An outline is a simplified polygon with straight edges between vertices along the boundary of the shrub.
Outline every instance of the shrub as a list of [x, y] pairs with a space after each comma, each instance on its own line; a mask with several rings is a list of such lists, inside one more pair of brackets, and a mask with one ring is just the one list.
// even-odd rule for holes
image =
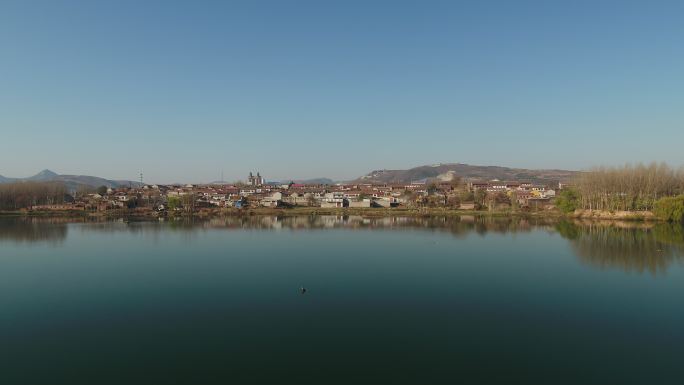
[[559, 195], [556, 199], [555, 204], [562, 212], [567, 213], [573, 212], [578, 207], [579, 195], [575, 190], [569, 189], [563, 189]]
[[654, 211], [655, 215], [662, 219], [672, 222], [684, 222], [684, 195], [678, 195], [680, 196], [662, 198], [656, 201]]

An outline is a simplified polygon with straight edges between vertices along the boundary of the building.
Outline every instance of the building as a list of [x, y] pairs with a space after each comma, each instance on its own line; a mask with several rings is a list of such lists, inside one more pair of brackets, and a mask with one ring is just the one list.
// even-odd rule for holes
[[248, 184], [252, 186], [261, 186], [265, 184], [265, 180], [264, 179], [260, 174], [258, 171], [256, 176], [254, 176], [252, 172], [250, 172], [248, 178]]
[[267, 207], [275, 208], [276, 207], [281, 207], [283, 203], [283, 194], [280, 192], [276, 192], [268, 196], [263, 198], [260, 202], [260, 206]]
[[487, 190], [489, 187], [489, 182], [477, 181], [473, 181], [468, 183], [468, 189], [473, 192], [479, 190]]
[[381, 207], [386, 208], [395, 207], [399, 204], [396, 198], [390, 197], [380, 197], [380, 198], [373, 200], [372, 204], [376, 207]]
[[317, 205], [317, 201], [313, 193], [300, 193], [294, 192], [282, 198], [285, 203], [296, 206], [313, 206]]
[[348, 207], [348, 202], [346, 199], [342, 198], [324, 198], [321, 202], [321, 208], [337, 208]]
[[348, 207], [353, 208], [370, 208], [371, 206], [371, 200], [369, 199], [364, 199], [360, 200], [354, 201], [349, 201], [348, 203]]

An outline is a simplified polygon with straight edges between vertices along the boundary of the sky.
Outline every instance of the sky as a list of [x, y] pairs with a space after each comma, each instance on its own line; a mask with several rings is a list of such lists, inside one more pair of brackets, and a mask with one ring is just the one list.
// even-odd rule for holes
[[48, 167], [55, 172], [137, 180], [142, 170], [146, 183], [201, 182], [244, 179], [249, 171], [259, 171], [269, 180], [327, 177], [338, 180], [352, 179], [375, 169], [399, 169], [442, 162], [534, 168], [586, 169], [594, 166], [657, 161], [680, 167], [684, 161], [684, 1], [353, 1], [170, 1], [26, 1], [2, 0], [0, 4], [0, 175], [23, 178]]

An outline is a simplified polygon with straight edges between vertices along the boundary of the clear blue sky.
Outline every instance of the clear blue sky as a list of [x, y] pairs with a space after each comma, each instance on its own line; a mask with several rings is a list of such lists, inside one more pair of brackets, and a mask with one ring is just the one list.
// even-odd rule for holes
[[226, 180], [242, 179], [249, 170], [260, 170], [268, 180], [325, 176], [339, 179], [352, 178], [378, 168], [404, 168], [441, 161], [537, 168], [581, 168], [641, 161], [664, 161], [679, 167], [684, 159], [684, 1], [328, 1], [5, 1], [0, 2], [0, 175], [25, 177], [45, 168], [64, 173], [135, 179], [140, 169], [151, 182], [213, 181], [224, 171]]

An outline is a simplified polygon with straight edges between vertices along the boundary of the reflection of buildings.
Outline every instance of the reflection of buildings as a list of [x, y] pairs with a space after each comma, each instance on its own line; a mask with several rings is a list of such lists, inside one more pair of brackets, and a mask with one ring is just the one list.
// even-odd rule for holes
[[[86, 226], [78, 226], [82, 232], [115, 232], [120, 231], [141, 233], [154, 236], [159, 233], [173, 231], [183, 232], [190, 236], [199, 231], [214, 229], [227, 231], [249, 229], [278, 230], [344, 229], [357, 230], [369, 230], [378, 229], [445, 232], [459, 238], [475, 234], [495, 233], [500, 234], [526, 233], [533, 231], [555, 231], [568, 241], [579, 261], [593, 267], [604, 269], [617, 269], [629, 272], [643, 273], [647, 271], [653, 274], [664, 273], [673, 263], [684, 262], [684, 227], [665, 223], [651, 224], [604, 222], [561, 222], [537, 217], [492, 217], [472, 215], [460, 216], [401, 217], [389, 216], [330, 215], [266, 216], [257, 215], [218, 217], [202, 220], [196, 218], [149, 222], [131, 222], [82, 219], [77, 222], [87, 222]], [[69, 218], [0, 218], [0, 242], [61, 242], [67, 238], [68, 223], [77, 221]]]
[[443, 231], [451, 233], [456, 236], [463, 236], [473, 232], [482, 233], [490, 232], [501, 233], [529, 232], [535, 229], [553, 229], [553, 222], [544, 219], [516, 218], [511, 217], [505, 218], [477, 216], [413, 217], [400, 217], [390, 216], [366, 217], [359, 215], [316, 215], [310, 216], [299, 215], [295, 216], [235, 216], [216, 218], [202, 222], [195, 222], [194, 226], [202, 228], [253, 229], [303, 229], [333, 229], [337, 228], [354, 229], [417, 229], [433, 231]]

